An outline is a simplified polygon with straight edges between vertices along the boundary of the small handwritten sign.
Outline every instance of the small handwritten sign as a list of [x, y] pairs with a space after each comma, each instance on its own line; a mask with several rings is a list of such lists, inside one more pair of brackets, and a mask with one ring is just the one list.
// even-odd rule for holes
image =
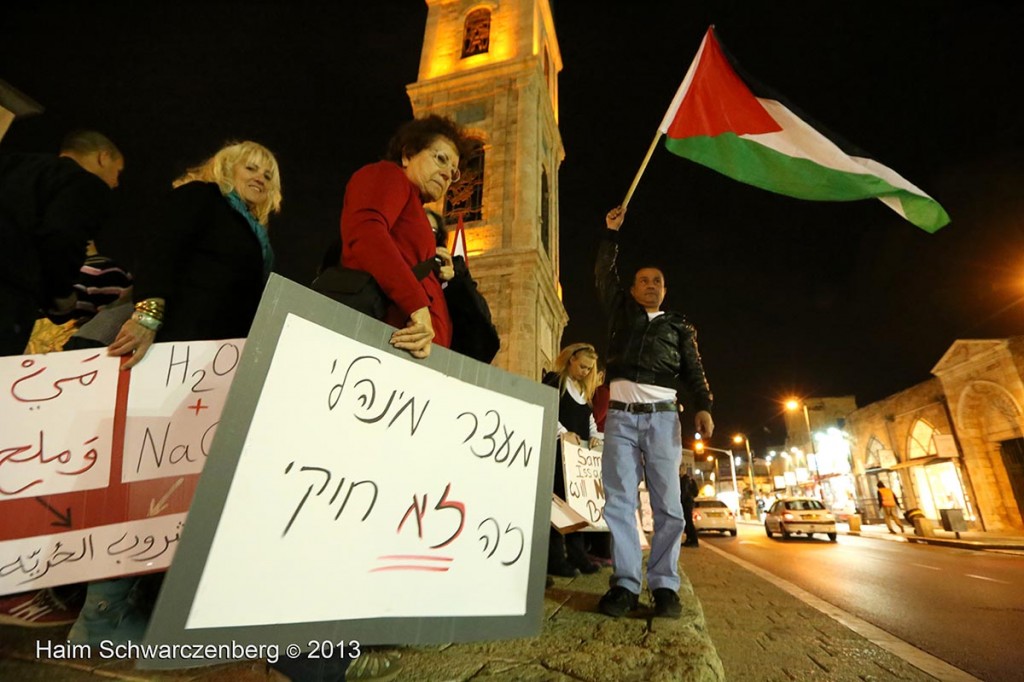
[[132, 370], [127, 412], [122, 480], [126, 482], [199, 473], [209, 452], [227, 394], [244, 347], [244, 338], [217, 342], [166, 343], [153, 345], [141, 363]]
[[589, 527], [584, 530], [605, 531], [609, 530], [603, 515], [605, 498], [601, 475], [602, 459], [602, 452], [569, 443], [563, 437], [562, 449], [564, 476], [568, 504], [579, 514], [588, 521]]
[[103, 350], [80, 350], [46, 355], [0, 357], [0, 501], [34, 497], [105, 487], [110, 473], [115, 395], [118, 375], [118, 359], [107, 357]]

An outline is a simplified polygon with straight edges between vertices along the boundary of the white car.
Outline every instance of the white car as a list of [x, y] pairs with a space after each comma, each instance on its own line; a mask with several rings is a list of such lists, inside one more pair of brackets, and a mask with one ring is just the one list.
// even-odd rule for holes
[[787, 540], [793, 533], [802, 533], [809, 537], [816, 533], [825, 534], [831, 542], [835, 542], [837, 537], [835, 518], [820, 500], [812, 498], [795, 497], [778, 499], [772, 506], [765, 517], [765, 530], [768, 537], [773, 537], [773, 533], [778, 533]]
[[697, 497], [694, 503], [693, 518], [695, 527], [698, 532], [706, 530], [715, 530], [735, 536], [737, 535], [737, 529], [735, 515], [722, 500], [712, 497]]

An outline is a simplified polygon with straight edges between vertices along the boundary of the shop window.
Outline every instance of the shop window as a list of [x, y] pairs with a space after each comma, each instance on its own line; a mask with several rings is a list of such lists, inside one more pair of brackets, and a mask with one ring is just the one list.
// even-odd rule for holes
[[929, 423], [923, 419], [918, 419], [913, 426], [908, 440], [907, 455], [908, 459], [912, 459], [932, 455], [938, 455], [938, 448], [933, 437], [939, 432]]
[[474, 10], [468, 14], [465, 21], [462, 53], [461, 58], [466, 58], [478, 54], [488, 53], [489, 47], [489, 38], [491, 18], [490, 9], [482, 8]]

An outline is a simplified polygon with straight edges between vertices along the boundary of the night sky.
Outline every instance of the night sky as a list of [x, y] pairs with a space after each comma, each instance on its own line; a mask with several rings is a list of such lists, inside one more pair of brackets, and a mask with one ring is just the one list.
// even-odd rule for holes
[[[956, 338], [993, 338], [1024, 333], [1024, 148], [1021, 131], [1021, 3], [993, 1], [746, 2], [601, 3], [555, 0], [555, 21], [565, 67], [560, 78], [560, 125], [567, 157], [560, 171], [562, 282], [570, 322], [562, 341], [605, 342], [592, 285], [592, 263], [605, 212], [621, 201], [709, 23], [745, 70], [783, 94], [806, 113], [929, 193], [945, 207], [954, 221], [935, 235], [925, 234], [877, 201], [836, 204], [803, 202], [747, 187], [659, 148], [631, 202], [624, 230], [623, 268], [649, 262], [663, 265], [670, 291], [665, 305], [685, 312], [696, 325], [709, 379], [716, 395], [717, 444], [745, 431], [756, 448], [783, 442], [780, 401], [787, 396], [855, 395], [861, 406], [924, 380]], [[108, 133], [127, 155], [116, 220], [101, 243], [105, 251], [129, 263], [170, 180], [232, 139], [256, 139], [275, 151], [282, 166], [285, 210], [270, 223], [281, 275], [306, 283], [337, 227], [344, 184], [355, 169], [378, 158], [391, 131], [412, 114], [404, 88], [416, 78], [426, 11], [424, 2], [378, 0], [358, 4], [270, 2], [88, 3], [23, 2], [5, 9], [0, 28], [0, 76], [46, 106], [46, 114], [14, 123], [0, 151], [51, 151], [70, 127], [93, 127]]]

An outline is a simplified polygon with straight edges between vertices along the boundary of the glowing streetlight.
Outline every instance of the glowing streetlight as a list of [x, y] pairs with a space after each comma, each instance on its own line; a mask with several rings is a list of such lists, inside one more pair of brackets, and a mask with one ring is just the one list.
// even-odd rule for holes
[[750, 485], [752, 497], [754, 501], [756, 510], [756, 503], [757, 493], [753, 470], [752, 454], [748, 438], [743, 434], [738, 434], [733, 436], [733, 442], [737, 444], [741, 443], [745, 444], [748, 462], [748, 473], [750, 480]]
[[810, 444], [811, 453], [814, 458], [814, 466], [815, 482], [816, 486], [820, 488], [820, 475], [818, 465], [818, 459], [810, 424], [808, 408], [805, 402], [794, 399], [786, 400], [785, 406], [787, 410], [792, 412], [802, 408], [804, 418]]

